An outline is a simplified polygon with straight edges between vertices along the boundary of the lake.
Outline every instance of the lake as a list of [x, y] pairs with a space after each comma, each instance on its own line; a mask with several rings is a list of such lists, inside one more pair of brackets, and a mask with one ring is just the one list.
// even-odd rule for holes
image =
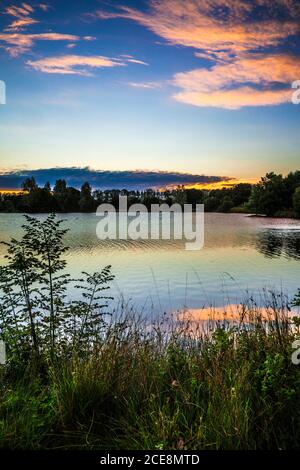
[[[236, 305], [251, 295], [259, 304], [264, 302], [264, 289], [273, 289], [293, 297], [300, 285], [300, 220], [251, 217], [240, 214], [227, 214], [205, 213], [205, 237], [204, 248], [199, 251], [185, 251], [183, 242], [174, 240], [166, 241], [124, 241], [98, 240], [96, 236], [96, 226], [99, 220], [94, 214], [60, 214], [59, 218], [67, 220], [65, 224], [70, 230], [66, 238], [66, 243], [70, 248], [66, 256], [69, 271], [75, 278], [82, 271], [94, 272], [111, 263], [115, 279], [112, 284], [112, 294], [115, 298], [114, 303], [122, 303], [140, 313], [147, 315], [179, 310], [183, 308], [196, 309], [212, 306]], [[18, 237], [22, 234], [21, 225], [25, 222], [22, 214], [0, 214], [0, 240], [7, 241], [12, 237]], [[4, 261], [5, 247], [0, 245], [0, 262]], [[40, 219], [46, 216], [38, 215]], [[69, 294], [76, 295], [76, 291]]]

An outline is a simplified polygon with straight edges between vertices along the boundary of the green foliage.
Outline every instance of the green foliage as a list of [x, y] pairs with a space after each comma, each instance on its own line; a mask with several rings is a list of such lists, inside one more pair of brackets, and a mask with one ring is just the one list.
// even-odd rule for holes
[[300, 218], [300, 187], [298, 187], [297, 189], [296, 187], [293, 197], [293, 206], [295, 217]]
[[[63, 272], [67, 262], [62, 258], [67, 250], [62, 240], [68, 230], [61, 228], [63, 221], [58, 221], [55, 215], [51, 213], [43, 222], [27, 215], [23, 238], [20, 241], [13, 239], [7, 245], [6, 265], [0, 267], [0, 291], [2, 295], [0, 302], [0, 334], [7, 344], [11, 354], [15, 354], [17, 358], [21, 360], [20, 354], [34, 354], [36, 359], [43, 354], [50, 354], [52, 358], [56, 355], [60, 354], [67, 344], [73, 347], [79, 346], [78, 339], [84, 338], [87, 347], [99, 336], [103, 320], [104, 310], [110, 297], [100, 296], [100, 292], [109, 288], [108, 283], [113, 279], [109, 265], [99, 273], [89, 274], [83, 273], [85, 279], [71, 280], [69, 275]], [[67, 296], [67, 290], [71, 284], [82, 291], [82, 301], [68, 301]]]
[[296, 306], [300, 306], [300, 290], [298, 290], [298, 292], [295, 297], [293, 301], [293, 305]]
[[220, 202], [218, 198], [214, 196], [208, 196], [207, 198], [206, 196], [203, 202], [205, 207], [205, 211], [210, 212], [212, 212], [217, 211], [217, 210], [219, 206]]
[[[184, 333], [176, 328], [162, 332], [157, 325], [151, 332], [129, 317], [104, 328], [102, 337], [88, 355], [82, 356], [79, 351], [64, 355], [49, 363], [43, 374], [36, 368], [29, 368], [13, 376], [9, 368], [3, 381], [0, 400], [0, 447], [30, 449], [50, 448], [81, 449], [180, 449], [184, 450], [219, 449], [292, 449], [299, 447], [300, 437], [300, 369], [291, 362], [291, 345], [295, 337], [292, 327], [288, 331], [280, 320], [279, 330], [269, 328], [255, 312], [248, 311], [249, 317], [235, 328], [219, 322], [199, 338], [186, 324]], [[253, 320], [249, 329], [250, 316]]]
[[249, 209], [254, 211], [257, 214], [264, 214], [268, 216], [278, 216], [289, 213], [293, 208], [293, 195], [297, 186], [300, 184], [300, 172], [289, 173], [285, 178], [281, 175], [277, 175], [272, 172], [266, 174], [257, 185], [253, 186], [248, 205]]
[[225, 213], [230, 212], [230, 211], [234, 205], [232, 200], [229, 196], [225, 196], [221, 204], [218, 208], [218, 212], [222, 212]]
[[171, 190], [159, 191], [151, 189], [140, 191], [119, 190], [115, 189], [103, 191], [99, 189], [93, 191], [89, 183], [85, 181], [80, 190], [67, 186], [65, 179], [57, 179], [52, 192], [50, 184], [46, 183], [43, 188], [39, 188], [34, 178], [27, 178], [23, 184], [24, 194], [16, 195], [10, 195], [4, 194], [0, 195], [0, 212], [20, 212], [31, 213], [40, 212], [44, 213], [55, 212], [94, 212], [101, 203], [110, 203], [118, 210], [120, 195], [127, 195], [129, 205], [142, 202], [149, 210], [152, 204], [159, 204], [166, 203], [170, 205], [177, 203], [181, 205], [188, 203], [194, 205], [204, 203], [206, 212], [224, 212], [243, 213], [252, 212], [269, 216], [284, 217], [299, 216], [299, 203], [300, 171], [289, 173], [286, 177], [270, 172], [256, 185], [241, 183], [234, 186], [211, 190], [202, 190], [180, 186]]
[[92, 196], [92, 192], [91, 187], [87, 182], [82, 185], [80, 195], [79, 203], [79, 207], [80, 211], [85, 212], [91, 212], [94, 210], [95, 206], [95, 202]]

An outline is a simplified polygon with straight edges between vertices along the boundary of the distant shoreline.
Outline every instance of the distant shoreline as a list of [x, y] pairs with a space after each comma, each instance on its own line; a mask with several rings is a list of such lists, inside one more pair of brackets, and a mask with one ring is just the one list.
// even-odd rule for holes
[[[300, 220], [300, 217], [293, 217], [288, 215], [276, 216], [270, 216], [263, 214], [258, 214], [238, 212], [231, 212], [209, 211], [205, 211], [205, 214], [211, 214], [234, 215], [241, 215], [245, 217], [252, 218], [280, 219], [285, 219]], [[11, 214], [30, 215], [34, 216], [35, 215], [46, 215], [51, 213], [49, 212], [22, 212], [16, 211], [12, 212], [4, 211], [0, 211], [0, 215], [3, 214]], [[89, 215], [96, 215], [95, 211], [86, 212], [82, 211], [70, 211], [66, 212], [51, 212], [57, 215], [69, 215], [67, 214], [82, 215], [84, 214]], [[120, 211], [116, 208], [117, 215]], [[192, 212], [195, 212], [194, 208]]]
[[0, 212], [9, 213], [70, 213], [74, 212], [83, 213], [94, 213], [102, 203], [114, 207], [116, 212], [121, 208], [126, 211], [128, 207], [141, 204], [149, 213], [154, 205], [172, 208], [174, 204], [181, 207], [196, 208], [198, 204], [203, 204], [207, 213], [238, 213], [253, 217], [300, 218], [300, 170], [284, 176], [271, 172], [262, 177], [260, 182], [254, 185], [247, 183], [241, 183], [229, 188], [224, 187], [220, 189], [202, 190], [194, 188], [187, 188], [182, 185], [172, 189], [158, 190], [150, 188], [142, 190], [114, 189], [94, 189], [89, 182], [83, 183], [80, 190], [74, 187], [68, 186], [66, 180], [62, 179], [57, 180], [54, 185], [48, 182], [41, 188], [34, 177], [26, 178], [22, 185], [21, 193], [1, 193], [0, 187]]

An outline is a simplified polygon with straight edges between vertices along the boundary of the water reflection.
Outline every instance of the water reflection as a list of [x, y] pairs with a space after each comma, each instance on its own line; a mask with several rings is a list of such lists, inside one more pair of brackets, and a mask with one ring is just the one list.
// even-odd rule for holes
[[295, 229], [291, 230], [265, 229], [265, 230], [258, 232], [256, 238], [256, 247], [258, 251], [264, 255], [269, 258], [274, 258], [282, 256], [286, 258], [295, 259], [300, 259], [300, 230]]
[[[99, 240], [96, 236], [97, 217], [93, 214], [61, 214], [58, 218], [66, 220], [65, 225], [69, 230], [65, 240], [66, 245], [70, 248], [66, 255], [68, 271], [74, 279], [80, 276], [81, 271], [95, 272], [107, 265], [111, 265], [115, 277], [111, 294], [118, 302], [120, 298], [131, 303], [135, 309], [148, 315], [179, 310], [183, 308], [196, 309], [211, 305], [219, 307], [229, 304], [237, 304], [250, 294], [256, 298], [259, 304], [264, 305], [261, 299], [261, 292], [264, 287], [285, 293], [292, 299], [299, 288], [300, 230], [300, 222], [292, 219], [275, 219], [243, 216], [243, 214], [225, 214], [205, 213], [205, 244], [202, 250], [190, 252], [184, 249], [184, 242], [180, 240]], [[23, 214], [0, 214], [0, 241], [9, 241], [11, 237], [21, 238], [24, 219]], [[5, 262], [6, 247], [0, 244], [0, 265]], [[77, 293], [72, 291], [69, 295], [76, 297]], [[39, 218], [46, 217], [38, 214]]]

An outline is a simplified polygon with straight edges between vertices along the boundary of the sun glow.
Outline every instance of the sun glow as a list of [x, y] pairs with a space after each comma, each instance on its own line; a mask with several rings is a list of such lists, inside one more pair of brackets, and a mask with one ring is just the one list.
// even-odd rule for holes
[[19, 194], [23, 194], [24, 192], [23, 190], [17, 189], [6, 189], [0, 188], [0, 194], [14, 195], [15, 193], [15, 195]]
[[[216, 182], [200, 183], [192, 183], [184, 184], [184, 188], [186, 189], [209, 190], [207, 191], [226, 188], [227, 189], [235, 186], [239, 184], [255, 184], [259, 182], [259, 178], [249, 178], [247, 179], [232, 179], [224, 180]], [[177, 185], [169, 185], [169, 186], [162, 188], [161, 187], [161, 191], [176, 189]]]

